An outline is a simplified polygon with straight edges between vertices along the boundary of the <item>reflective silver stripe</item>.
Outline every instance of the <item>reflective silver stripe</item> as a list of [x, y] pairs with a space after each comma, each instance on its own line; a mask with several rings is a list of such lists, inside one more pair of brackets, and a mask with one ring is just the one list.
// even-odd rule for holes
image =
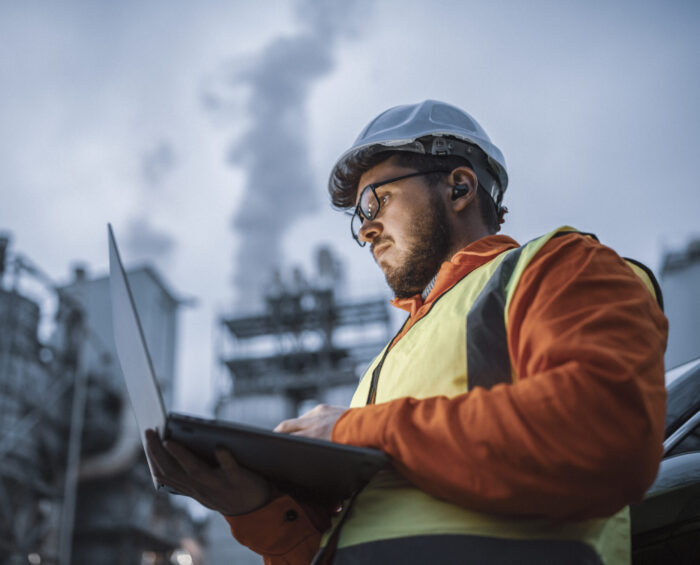
[[466, 318], [468, 391], [479, 385], [488, 389], [498, 383], [511, 383], [511, 365], [508, 351], [505, 318], [506, 287], [522, 253], [526, 246], [522, 246], [510, 252], [497, 268], [475, 301]]

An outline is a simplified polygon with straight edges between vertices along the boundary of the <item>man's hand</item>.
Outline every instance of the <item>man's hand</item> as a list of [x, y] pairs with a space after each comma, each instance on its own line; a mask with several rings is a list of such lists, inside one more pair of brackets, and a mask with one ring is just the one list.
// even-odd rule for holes
[[348, 409], [344, 407], [321, 404], [298, 418], [286, 420], [282, 422], [273, 431], [326, 440], [330, 441], [332, 429], [339, 417]]
[[239, 466], [231, 454], [226, 449], [217, 449], [216, 456], [219, 463], [218, 467], [212, 467], [181, 445], [171, 441], [161, 442], [160, 438], [154, 430], [146, 430], [148, 454], [155, 477], [160, 483], [172, 487], [182, 494], [191, 497], [207, 507], [226, 515], [230, 516], [248, 513], [266, 504], [271, 496], [271, 487], [264, 478]]

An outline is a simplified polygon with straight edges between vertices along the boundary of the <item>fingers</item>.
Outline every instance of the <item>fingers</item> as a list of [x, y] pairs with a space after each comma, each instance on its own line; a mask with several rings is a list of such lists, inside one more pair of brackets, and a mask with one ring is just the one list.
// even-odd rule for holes
[[328, 406], [324, 404], [319, 404], [309, 411], [297, 418], [289, 419], [282, 421], [274, 430], [275, 432], [288, 433], [292, 433], [302, 431], [307, 429], [313, 427], [320, 415], [322, 415]]
[[154, 477], [158, 483], [174, 488], [175, 490], [184, 494], [188, 493], [185, 481], [186, 476], [181, 466], [164, 447], [157, 432], [153, 430], [147, 430], [146, 434], [148, 459], [149, 459]]
[[154, 473], [159, 481], [172, 486], [177, 482], [183, 481], [188, 476], [195, 479], [212, 470], [210, 467], [187, 449], [178, 443], [171, 441], [161, 442], [160, 438], [154, 430], [147, 430], [146, 435], [149, 458], [153, 467]]
[[175, 442], [170, 441], [166, 441], [164, 445], [165, 449], [179, 465], [185, 473], [196, 479], [207, 473], [211, 473], [212, 469], [209, 465], [183, 446]]
[[[155, 471], [162, 475], [166, 475], [171, 478], [178, 473], [188, 475], [195, 479], [206, 474], [211, 474], [215, 469], [185, 447], [176, 442], [170, 441], [161, 442], [157, 432], [147, 429], [146, 434], [148, 453]], [[231, 454], [226, 449], [218, 448], [215, 452], [220, 467], [227, 471], [235, 471], [240, 468]]]
[[320, 404], [305, 414], [298, 418], [285, 420], [278, 425], [274, 431], [330, 441], [332, 430], [335, 423], [338, 419], [347, 409], [344, 407]]
[[280, 423], [273, 431], [281, 433], [292, 433], [300, 430], [304, 428], [306, 423], [303, 416], [299, 418], [285, 420]]
[[225, 449], [219, 448], [215, 452], [219, 465], [211, 465], [182, 445], [172, 441], [161, 442], [159, 437], [153, 430], [147, 430], [146, 435], [147, 448], [154, 475], [160, 483], [170, 486], [180, 493], [193, 498], [202, 504], [226, 515], [244, 514], [265, 504], [270, 496], [270, 486], [266, 479], [239, 466], [232, 454]]
[[150, 429], [146, 431], [147, 448], [149, 459], [154, 469], [160, 475], [167, 475], [180, 470], [178, 464], [162, 445], [160, 438], [155, 430]]

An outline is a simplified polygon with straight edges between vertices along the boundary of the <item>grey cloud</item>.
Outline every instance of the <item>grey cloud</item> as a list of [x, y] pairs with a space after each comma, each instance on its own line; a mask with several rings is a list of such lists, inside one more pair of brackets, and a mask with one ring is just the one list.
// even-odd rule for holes
[[143, 178], [148, 185], [155, 186], [159, 185], [163, 179], [176, 165], [176, 155], [171, 145], [168, 142], [162, 141], [143, 154], [141, 165], [141, 170]]

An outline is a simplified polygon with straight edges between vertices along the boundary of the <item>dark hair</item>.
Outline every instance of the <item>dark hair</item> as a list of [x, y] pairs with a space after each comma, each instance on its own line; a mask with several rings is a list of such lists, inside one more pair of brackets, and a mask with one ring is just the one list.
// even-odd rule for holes
[[[472, 167], [468, 160], [462, 157], [452, 155], [446, 156], [438, 156], [416, 153], [408, 151], [390, 151], [372, 152], [372, 150], [364, 150], [359, 152], [345, 161], [344, 166], [336, 169], [329, 182], [329, 191], [332, 203], [337, 209], [351, 209], [355, 204], [357, 190], [360, 178], [368, 170], [392, 157], [396, 157], [396, 163], [401, 166], [413, 168], [417, 170], [442, 169], [451, 171], [456, 168], [462, 166]], [[497, 233], [500, 228], [500, 223], [496, 205], [493, 199], [480, 183], [477, 193], [481, 218], [490, 233]], [[426, 176], [430, 186], [435, 186], [444, 175], [443, 173], [434, 173]]]

